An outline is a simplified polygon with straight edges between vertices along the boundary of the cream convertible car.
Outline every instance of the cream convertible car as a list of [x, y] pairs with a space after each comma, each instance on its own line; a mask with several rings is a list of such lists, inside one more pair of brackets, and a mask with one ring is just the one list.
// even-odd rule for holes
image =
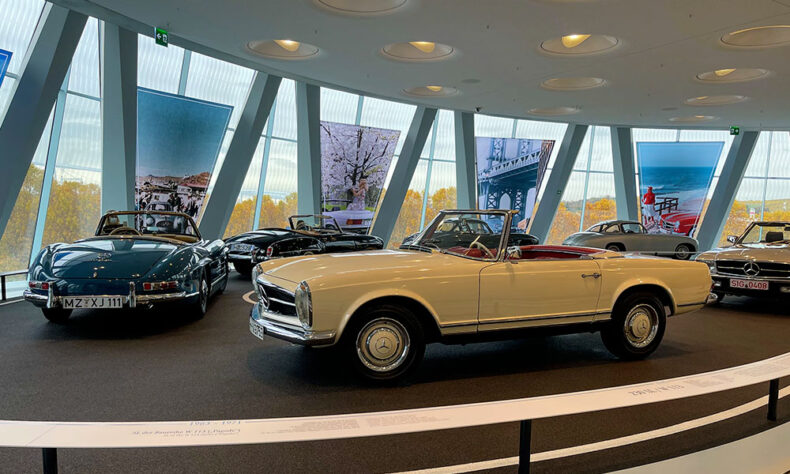
[[[663, 338], [667, 316], [701, 309], [710, 296], [711, 280], [707, 264], [645, 257], [625, 257], [620, 253], [581, 247], [525, 245], [508, 246], [512, 214], [506, 211], [442, 211], [414, 241], [398, 250], [382, 250], [285, 258], [262, 263], [256, 267], [254, 281], [259, 300], [251, 312], [250, 331], [262, 340], [266, 335], [303, 345], [318, 346], [339, 345], [353, 365], [367, 378], [383, 380], [403, 377], [422, 359], [427, 342], [467, 342], [489, 338], [514, 338], [538, 328], [559, 333], [601, 331], [604, 344], [613, 354], [624, 359], [644, 358], [655, 350]], [[505, 233], [441, 232], [447, 220], [485, 220], [491, 229], [505, 229]]]

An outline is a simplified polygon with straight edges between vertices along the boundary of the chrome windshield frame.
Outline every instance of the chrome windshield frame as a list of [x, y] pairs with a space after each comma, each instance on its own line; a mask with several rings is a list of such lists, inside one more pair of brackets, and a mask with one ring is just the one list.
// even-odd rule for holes
[[428, 232], [433, 232], [440, 222], [444, 220], [446, 216], [451, 215], [477, 214], [478, 215], [496, 215], [503, 216], [503, 227], [500, 236], [500, 240], [497, 249], [497, 253], [495, 259], [485, 258], [476, 258], [444, 251], [446, 254], [478, 261], [493, 262], [504, 261], [505, 256], [504, 253], [509, 237], [511, 229], [512, 218], [518, 211], [494, 209], [483, 210], [469, 209], [446, 209], [440, 211], [434, 219], [415, 237], [414, 241], [415, 245], [420, 245], [420, 243]]

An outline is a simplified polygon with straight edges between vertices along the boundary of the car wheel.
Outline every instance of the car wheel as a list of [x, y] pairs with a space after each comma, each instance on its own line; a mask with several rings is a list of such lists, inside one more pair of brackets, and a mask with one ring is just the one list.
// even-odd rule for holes
[[347, 328], [345, 338], [345, 349], [358, 373], [369, 380], [380, 381], [392, 381], [404, 378], [416, 367], [423, 357], [425, 348], [424, 335], [421, 324], [411, 312], [399, 306], [386, 304], [369, 308]]
[[617, 303], [613, 312], [612, 320], [601, 332], [602, 339], [607, 349], [614, 355], [621, 359], [628, 360], [642, 359], [655, 351], [663, 338], [666, 324], [666, 317], [663, 304], [657, 297], [650, 293], [639, 292], [629, 295], [622, 301]]
[[198, 291], [197, 298], [192, 309], [192, 315], [195, 319], [199, 319], [206, 315], [207, 309], [209, 293], [209, 288], [205, 270], [201, 275], [198, 285]]
[[625, 250], [619, 246], [621, 245], [616, 244], [609, 244], [604, 248], [609, 251], [620, 252]]
[[675, 250], [675, 258], [681, 260], [688, 260], [691, 256], [693, 249], [687, 244], [679, 244]]
[[42, 308], [42, 311], [46, 319], [53, 323], [59, 324], [63, 324], [67, 322], [71, 315], [73, 310], [69, 309], [57, 308]]
[[249, 278], [252, 272], [252, 264], [250, 263], [234, 262], [233, 264], [236, 271], [244, 277]]

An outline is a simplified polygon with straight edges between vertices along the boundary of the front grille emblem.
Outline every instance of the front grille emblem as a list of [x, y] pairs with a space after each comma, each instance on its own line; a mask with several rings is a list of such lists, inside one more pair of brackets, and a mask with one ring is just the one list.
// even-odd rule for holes
[[270, 300], [266, 292], [265, 288], [261, 285], [259, 285], [259, 295], [260, 301], [264, 309], [269, 309], [270, 304]]
[[761, 269], [760, 268], [755, 262], [751, 261], [748, 261], [744, 266], [744, 272], [745, 274], [753, 277], [758, 275], [759, 274]]
[[95, 261], [98, 261], [103, 262], [110, 261], [112, 257], [112, 253], [107, 252], [105, 253], [100, 253], [96, 255]]

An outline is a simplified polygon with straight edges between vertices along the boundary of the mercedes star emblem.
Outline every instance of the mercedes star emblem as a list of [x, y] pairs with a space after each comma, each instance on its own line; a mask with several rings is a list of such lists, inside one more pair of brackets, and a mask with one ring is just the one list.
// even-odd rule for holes
[[381, 338], [378, 344], [378, 349], [381, 350], [388, 349], [387, 343], [387, 339]]
[[748, 261], [744, 266], [744, 271], [746, 275], [753, 276], [757, 276], [760, 272], [760, 267], [753, 261]]

